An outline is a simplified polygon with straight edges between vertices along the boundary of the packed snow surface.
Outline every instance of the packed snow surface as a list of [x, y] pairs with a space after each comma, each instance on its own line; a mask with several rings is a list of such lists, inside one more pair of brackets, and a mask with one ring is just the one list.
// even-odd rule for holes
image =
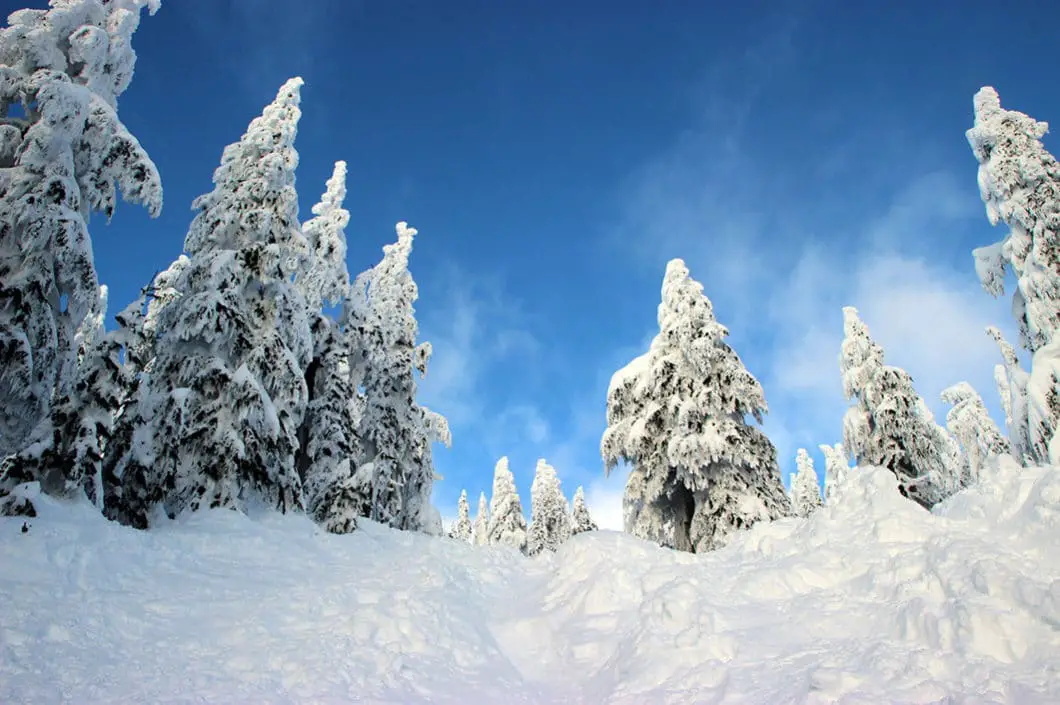
[[962, 492], [931, 514], [898, 495], [893, 475], [881, 470], [853, 471], [836, 489], [834, 503], [807, 519], [785, 519], [747, 531], [718, 553], [696, 556], [664, 550], [616, 532], [578, 534], [553, 554], [530, 560], [509, 549], [474, 547], [451, 540], [398, 532], [365, 522], [362, 530], [347, 536], [323, 535], [305, 518], [268, 515], [250, 519], [225, 511], [207, 512], [142, 533], [103, 520], [87, 505], [72, 507], [37, 497], [40, 515], [23, 534], [23, 519], [0, 519], [0, 703], [500, 703], [766, 703], [1060, 703], [1060, 468], [1024, 470], [1003, 461], [981, 487]]

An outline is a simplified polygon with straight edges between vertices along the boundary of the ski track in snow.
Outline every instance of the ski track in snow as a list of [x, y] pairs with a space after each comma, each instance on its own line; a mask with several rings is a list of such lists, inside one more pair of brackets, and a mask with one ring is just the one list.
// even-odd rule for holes
[[1019, 470], [1004, 464], [994, 480], [954, 498], [932, 515], [900, 497], [885, 470], [856, 471], [837, 491], [836, 503], [809, 520], [785, 519], [743, 534], [728, 549], [702, 557], [669, 552], [616, 532], [577, 535], [556, 554], [528, 560], [512, 551], [393, 531], [369, 523], [350, 537], [322, 534], [305, 518], [208, 512], [144, 533], [103, 521], [87, 504], [73, 507], [38, 498], [40, 515], [22, 535], [22, 518], [0, 519], [0, 703], [503, 703], [630, 703], [1013, 703], [1060, 703], [1060, 469]]

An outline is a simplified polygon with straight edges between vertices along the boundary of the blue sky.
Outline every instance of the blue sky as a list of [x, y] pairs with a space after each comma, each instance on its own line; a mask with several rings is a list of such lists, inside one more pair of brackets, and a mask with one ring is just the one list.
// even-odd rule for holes
[[645, 348], [653, 332], [663, 270], [669, 257], [683, 257], [731, 331], [730, 341], [764, 385], [771, 409], [766, 428], [780, 451], [786, 476], [798, 447], [840, 441], [843, 408], [837, 364], [842, 305], [856, 305], [892, 363], [907, 368], [938, 415], [945, 415], [938, 392], [966, 378], [997, 408], [991, 373], [998, 356], [981, 328], [991, 322], [1012, 330], [1007, 301], [995, 302], [977, 286], [969, 250], [996, 240], [977, 197], [976, 164], [964, 138], [976, 89], [994, 84], [1007, 107], [1060, 121], [1060, 100], [1042, 73], [1055, 67], [1056, 10], [1043, 3], [933, 2], [577, 2], [278, 0], [165, 0], [158, 15], [145, 18], [134, 40], [139, 57], [135, 79], [119, 105], [123, 119], [152, 155], [162, 172], [167, 206], [156, 222], [130, 205], [120, 208], [111, 224], [92, 222], [100, 279], [111, 287], [111, 314], [181, 251], [193, 197], [206, 191], [224, 145], [236, 140], [287, 77], [304, 77], [298, 182], [305, 219], [337, 158], [349, 161], [349, 263], [352, 274], [375, 264], [399, 219], [420, 229], [410, 265], [421, 290], [417, 316], [436, 353], [421, 397], [453, 424], [453, 449], [436, 448], [436, 505], [450, 515], [462, 487], [473, 498], [490, 487], [495, 460], [507, 454], [526, 503], [535, 460], [543, 456], [556, 466], [568, 494], [583, 483], [602, 524], [615, 525], [624, 476], [604, 480], [598, 450], [609, 375]]

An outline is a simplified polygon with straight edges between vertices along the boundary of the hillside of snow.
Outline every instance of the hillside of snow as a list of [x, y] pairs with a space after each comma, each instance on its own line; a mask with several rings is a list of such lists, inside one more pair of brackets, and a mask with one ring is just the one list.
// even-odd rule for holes
[[38, 496], [39, 515], [23, 534], [22, 519], [0, 518], [0, 703], [143, 703], [617, 703], [1060, 703], [1060, 468], [1022, 470], [1006, 461], [986, 485], [962, 492], [931, 514], [899, 496], [893, 475], [880, 469], [855, 472], [838, 488], [836, 502], [808, 520], [788, 519], [757, 527], [720, 552], [704, 555], [674, 553], [612, 531], [578, 535], [554, 554], [538, 559], [370, 525], [346, 537], [323, 534], [305, 518], [267, 515], [250, 519], [224, 511], [205, 512], [145, 533], [106, 522], [88, 505], [70, 507]]

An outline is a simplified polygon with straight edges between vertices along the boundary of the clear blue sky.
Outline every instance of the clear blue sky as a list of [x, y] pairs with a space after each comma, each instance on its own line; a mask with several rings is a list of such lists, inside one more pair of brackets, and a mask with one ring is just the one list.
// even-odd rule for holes
[[[981, 326], [993, 321], [1012, 330], [1007, 302], [997, 304], [978, 288], [969, 250], [1003, 235], [990, 229], [978, 199], [975, 162], [965, 140], [975, 90], [994, 84], [1005, 106], [1060, 122], [1060, 101], [1055, 90], [1057, 9], [1040, 2], [692, 2], [575, 2], [279, 0], [166, 0], [133, 38], [140, 62], [119, 113], [162, 170], [166, 206], [156, 222], [132, 206], [120, 207], [110, 227], [97, 217], [91, 225], [101, 280], [112, 288], [111, 315], [180, 252], [193, 198], [206, 191], [221, 154], [291, 75], [304, 77], [298, 181], [305, 220], [337, 158], [349, 161], [349, 266], [354, 274], [374, 264], [401, 219], [420, 229], [410, 265], [419, 285], [421, 333], [435, 344], [434, 366], [423, 387], [423, 400], [452, 419], [454, 446], [436, 449], [436, 505], [449, 515], [463, 486], [474, 499], [490, 485], [495, 459], [507, 453], [526, 503], [535, 459], [544, 456], [556, 466], [569, 494], [582, 483], [607, 524], [625, 477], [603, 480], [598, 450], [610, 373], [644, 349], [652, 333], [665, 261], [683, 256], [732, 333], [730, 341], [764, 385], [771, 409], [766, 429], [779, 447], [786, 476], [798, 447], [839, 441], [843, 408], [837, 365], [842, 305], [855, 304], [893, 362], [907, 368], [938, 415], [940, 389], [966, 378], [997, 408], [991, 377], [997, 355]], [[5, 12], [25, 5], [4, 0]]]

